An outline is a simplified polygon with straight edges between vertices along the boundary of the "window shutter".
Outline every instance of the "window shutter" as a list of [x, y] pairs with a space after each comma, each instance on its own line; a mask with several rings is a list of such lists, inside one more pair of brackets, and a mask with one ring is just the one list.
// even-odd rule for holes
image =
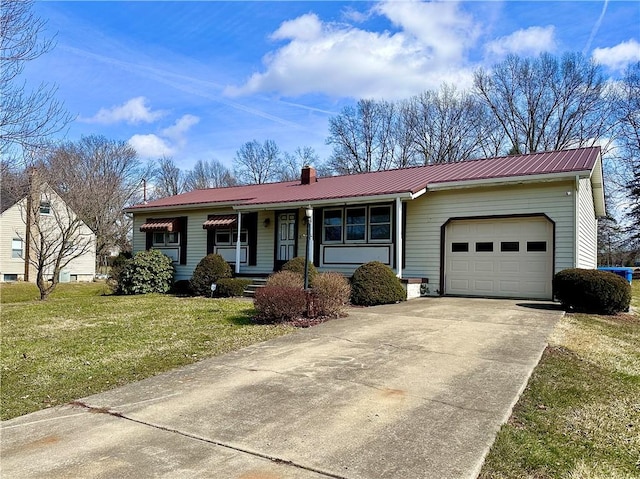
[[257, 263], [257, 246], [258, 242], [257, 238], [258, 234], [258, 213], [255, 212], [246, 214], [242, 220], [242, 224], [246, 226], [247, 231], [248, 249], [248, 266], [255, 266]]
[[188, 241], [187, 234], [187, 217], [178, 217], [180, 236], [181, 236], [180, 253], [180, 264], [183, 265], [187, 264], [187, 245]]
[[[146, 248], [144, 249], [148, 250], [152, 248], [153, 242], [153, 232], [149, 231], [147, 231], [146, 234]], [[149, 222], [151, 219], [152, 218], [147, 218], [145, 222]]]
[[313, 262], [314, 266], [319, 267], [320, 265], [320, 254], [322, 239], [322, 225], [323, 211], [320, 207], [314, 210], [313, 217], [313, 244], [314, 248], [313, 255]]

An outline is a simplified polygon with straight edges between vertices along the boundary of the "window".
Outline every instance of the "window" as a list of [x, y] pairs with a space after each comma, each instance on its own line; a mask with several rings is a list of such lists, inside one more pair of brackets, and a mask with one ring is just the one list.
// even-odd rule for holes
[[[237, 243], [237, 229], [226, 229], [220, 230], [216, 229], [215, 236], [215, 241], [216, 245], [233, 245]], [[247, 244], [247, 230], [242, 229], [240, 233], [240, 240], [241, 244]]]
[[180, 234], [179, 232], [153, 232], [153, 246], [176, 246], [179, 244]]
[[14, 238], [13, 240], [12, 238], [12, 258], [22, 258], [23, 256], [23, 244], [22, 239], [18, 238]]
[[3, 280], [6, 282], [17, 281], [18, 279], [18, 275], [16, 274], [4, 274], [3, 276]]
[[51, 213], [51, 205], [50, 201], [41, 201], [39, 209], [40, 214], [45, 215], [50, 215]]
[[493, 242], [477, 242], [475, 245], [475, 251], [478, 252], [493, 252]]
[[346, 241], [366, 241], [366, 210], [365, 206], [360, 208], [348, 208], [346, 211]]
[[458, 242], [459, 243], [452, 243], [452, 252], [468, 252], [469, 250], [469, 244], [465, 242], [466, 243], [462, 243]]
[[343, 209], [333, 209], [331, 210], [325, 210], [323, 220], [323, 240], [326, 242], [338, 242], [342, 241], [342, 219]]
[[369, 236], [372, 241], [387, 241], [391, 240], [391, 206], [376, 206], [370, 208], [369, 223]]
[[527, 244], [527, 252], [546, 252], [547, 250], [547, 245], [546, 241], [528, 241]]
[[517, 242], [501, 242], [501, 252], [519, 252], [519, 242], [515, 241]]

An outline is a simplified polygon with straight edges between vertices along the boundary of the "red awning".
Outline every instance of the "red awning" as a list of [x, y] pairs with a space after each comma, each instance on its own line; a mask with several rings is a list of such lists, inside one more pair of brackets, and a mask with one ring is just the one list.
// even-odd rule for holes
[[148, 219], [145, 223], [141, 225], [140, 230], [142, 232], [152, 232], [156, 231], [161, 232], [173, 232], [178, 230], [178, 223], [177, 218], [163, 218], [161, 219]]
[[230, 226], [237, 222], [237, 215], [211, 215], [203, 224], [203, 229], [214, 229], [214, 228]]

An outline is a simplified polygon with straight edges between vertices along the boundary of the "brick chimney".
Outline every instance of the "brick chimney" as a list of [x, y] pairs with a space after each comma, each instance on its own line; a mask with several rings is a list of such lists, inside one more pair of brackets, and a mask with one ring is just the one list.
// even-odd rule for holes
[[317, 176], [315, 168], [310, 166], [306, 165], [302, 168], [301, 175], [301, 184], [306, 185], [317, 182]]

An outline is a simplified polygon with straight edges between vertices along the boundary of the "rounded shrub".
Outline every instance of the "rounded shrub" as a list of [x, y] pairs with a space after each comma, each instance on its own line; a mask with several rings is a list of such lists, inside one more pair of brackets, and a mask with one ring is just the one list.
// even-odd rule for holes
[[303, 289], [299, 288], [276, 286], [266, 286], [256, 291], [254, 297], [254, 306], [258, 313], [257, 316], [259, 320], [271, 322], [276, 321], [285, 321], [295, 319], [304, 315], [306, 310], [306, 293]]
[[284, 287], [293, 288], [303, 289], [304, 285], [304, 280], [303, 275], [297, 273], [292, 271], [287, 270], [283, 270], [269, 276], [266, 282], [266, 286]]
[[631, 298], [631, 286], [626, 280], [615, 274], [605, 271], [573, 268], [561, 271], [554, 276], [553, 283], [553, 288], [555, 296], [562, 304], [564, 308], [577, 312], [601, 314], [615, 314], [629, 309]]
[[239, 278], [223, 278], [217, 281], [217, 288], [214, 295], [221, 297], [236, 297], [243, 296], [245, 289], [251, 284], [251, 280], [247, 279]]
[[[283, 265], [282, 270], [294, 272], [300, 274], [303, 278], [303, 283], [304, 281], [305, 258], [301, 257], [295, 257]], [[317, 271], [315, 267], [312, 262], [309, 262], [308, 271], [309, 285], [313, 285], [313, 279], [317, 276]]]
[[232, 274], [231, 268], [227, 262], [219, 254], [209, 254], [200, 260], [193, 273], [190, 283], [191, 288], [196, 295], [205, 296], [211, 295], [211, 284], [216, 283], [223, 278], [230, 278]]
[[406, 300], [406, 292], [400, 281], [389, 267], [380, 262], [375, 261], [364, 264], [357, 268], [352, 277], [351, 282], [351, 302], [355, 305], [371, 306], [376, 305], [393, 303]]
[[117, 293], [124, 294], [165, 293], [169, 291], [173, 283], [174, 267], [171, 259], [158, 250], [150, 250], [138, 252], [133, 258], [127, 261], [119, 275], [117, 289]]
[[344, 312], [345, 308], [349, 303], [351, 292], [351, 287], [348, 280], [342, 274], [334, 272], [328, 272], [326, 273], [321, 273], [315, 277], [312, 289], [313, 293], [313, 308], [316, 315], [323, 317], [340, 317]]

